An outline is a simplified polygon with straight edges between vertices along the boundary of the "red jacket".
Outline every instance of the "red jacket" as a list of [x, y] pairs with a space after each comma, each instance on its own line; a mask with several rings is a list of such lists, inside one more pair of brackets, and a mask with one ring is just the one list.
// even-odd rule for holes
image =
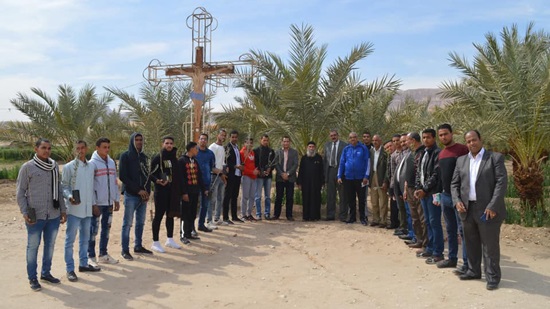
[[243, 176], [247, 176], [255, 180], [257, 176], [254, 174], [255, 166], [255, 155], [253, 150], [251, 149], [246, 158], [245, 155], [246, 148], [244, 145], [243, 147], [240, 151], [241, 159], [241, 161], [244, 167], [244, 171], [242, 172]]

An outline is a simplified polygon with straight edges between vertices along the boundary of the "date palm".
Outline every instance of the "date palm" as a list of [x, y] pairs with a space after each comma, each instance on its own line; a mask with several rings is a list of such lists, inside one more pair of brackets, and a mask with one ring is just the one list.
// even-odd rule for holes
[[450, 54], [451, 65], [461, 71], [464, 76], [461, 82], [445, 82], [442, 86], [444, 97], [454, 99], [456, 105], [483, 125], [488, 118], [492, 121], [499, 119], [498, 127], [499, 134], [491, 135], [484, 134], [484, 139], [505, 146], [512, 155], [514, 162], [513, 176], [515, 185], [524, 205], [535, 207], [543, 200], [543, 175], [541, 163], [544, 151], [549, 148], [550, 120], [550, 36], [546, 31], [534, 31], [534, 23], [527, 26], [524, 35], [520, 34], [517, 25], [502, 30], [499, 37], [492, 33], [486, 34], [485, 44], [473, 44], [476, 52], [472, 63], [454, 53]]
[[300, 154], [304, 154], [308, 140], [314, 140], [319, 146], [327, 137], [330, 128], [347, 129], [347, 124], [354, 114], [360, 110], [360, 105], [365, 103], [369, 97], [383, 91], [395, 91], [400, 84], [391, 77], [386, 77], [371, 83], [364, 83], [358, 74], [353, 74], [358, 62], [373, 52], [373, 45], [369, 43], [362, 43], [352, 48], [347, 56], [338, 58], [331, 64], [325, 65], [327, 54], [327, 45], [318, 45], [314, 39], [312, 26], [292, 26], [289, 59], [287, 63], [276, 53], [257, 50], [250, 51], [256, 64], [260, 78], [242, 80], [240, 85], [245, 91], [246, 97], [238, 101], [239, 106], [235, 107], [224, 106], [225, 112], [217, 117], [216, 121], [225, 125], [233, 125], [245, 131], [249, 127], [262, 133], [268, 133], [276, 139], [288, 134]]
[[93, 85], [85, 85], [78, 93], [70, 86], [60, 84], [56, 100], [51, 97], [45, 92], [38, 88], [31, 88], [32, 96], [19, 92], [16, 97], [10, 101], [14, 107], [28, 117], [30, 121], [11, 121], [6, 123], [1, 131], [3, 140], [18, 141], [33, 144], [36, 139], [40, 137], [48, 138], [61, 151], [61, 155], [68, 161], [74, 157], [73, 150], [74, 142], [80, 138], [91, 142], [91, 134], [100, 121], [101, 117], [106, 113], [109, 104], [114, 98], [109, 94], [98, 94]]

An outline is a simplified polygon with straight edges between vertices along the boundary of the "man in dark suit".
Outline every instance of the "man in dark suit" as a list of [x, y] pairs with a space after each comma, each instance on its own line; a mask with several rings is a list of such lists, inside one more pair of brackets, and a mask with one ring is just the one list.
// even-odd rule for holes
[[389, 183], [386, 177], [387, 170], [388, 156], [386, 152], [382, 148], [382, 141], [380, 135], [373, 135], [372, 142], [373, 146], [370, 150], [370, 173], [372, 181], [369, 183], [371, 189], [370, 192], [371, 196], [372, 212], [373, 219], [369, 226], [379, 226], [386, 227], [388, 200], [387, 191]]
[[[226, 165], [224, 173], [227, 173], [227, 183], [225, 189], [223, 201], [223, 220], [228, 224], [233, 224], [233, 222], [245, 222], [238, 217], [237, 212], [237, 201], [241, 182], [242, 170], [243, 169], [240, 158], [240, 151], [237, 144], [238, 140], [238, 131], [234, 130], [230, 132], [230, 143], [225, 147], [226, 159]], [[232, 222], [229, 218], [229, 206], [231, 206], [231, 210]]]
[[468, 271], [460, 276], [461, 280], [481, 279], [481, 261], [483, 255], [485, 266], [485, 274], [487, 282], [487, 290], [497, 289], [501, 278], [499, 236], [500, 238], [500, 228], [506, 216], [506, 211], [504, 198], [507, 190], [507, 175], [502, 154], [485, 150], [479, 132], [475, 130], [466, 133], [465, 138], [469, 153], [458, 158], [451, 185], [452, 198], [463, 224], [469, 266]]
[[343, 150], [348, 144], [343, 141], [339, 140], [338, 130], [331, 130], [329, 135], [330, 139], [324, 146], [324, 154], [323, 161], [325, 170], [323, 171], [326, 178], [327, 186], [327, 213], [326, 220], [335, 220], [336, 216], [336, 198], [338, 193], [339, 203], [338, 216], [341, 222], [347, 221], [348, 210], [344, 194], [343, 186], [337, 182], [337, 175], [339, 167], [341, 155]]
[[285, 135], [282, 139], [282, 149], [276, 150], [276, 156], [277, 160], [276, 167], [276, 193], [274, 217], [275, 220], [279, 219], [281, 213], [283, 194], [286, 198], [286, 218], [290, 221], [294, 221], [293, 217], [294, 187], [296, 179], [296, 172], [298, 168], [298, 153], [296, 149], [290, 148], [290, 137]]

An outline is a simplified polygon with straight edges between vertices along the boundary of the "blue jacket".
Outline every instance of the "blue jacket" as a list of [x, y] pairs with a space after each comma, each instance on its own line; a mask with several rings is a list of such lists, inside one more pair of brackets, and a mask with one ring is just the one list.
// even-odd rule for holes
[[364, 178], [369, 179], [370, 167], [370, 151], [363, 143], [358, 143], [354, 146], [349, 144], [343, 149], [342, 154], [340, 159], [340, 163], [337, 177], [342, 179], [353, 180], [361, 180]]
[[209, 188], [211, 184], [211, 177], [212, 170], [215, 166], [215, 154], [211, 150], [207, 148], [203, 150], [199, 148], [199, 151], [195, 159], [198, 161], [204, 186], [207, 188]]
[[139, 191], [142, 190], [151, 191], [151, 185], [149, 179], [149, 174], [148, 157], [141, 151], [140, 153], [136, 148], [134, 142], [136, 136], [143, 136], [139, 133], [133, 133], [130, 138], [129, 147], [128, 151], [121, 154], [119, 162], [119, 177], [122, 183], [122, 192], [125, 192], [131, 195], [137, 196]]

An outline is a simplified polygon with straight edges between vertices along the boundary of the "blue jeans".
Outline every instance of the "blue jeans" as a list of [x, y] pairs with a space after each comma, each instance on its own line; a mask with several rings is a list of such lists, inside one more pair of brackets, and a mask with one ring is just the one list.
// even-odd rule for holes
[[453, 207], [452, 196], [447, 193], [441, 193], [441, 203], [443, 211], [443, 215], [445, 220], [448, 239], [448, 243], [449, 259], [457, 259], [458, 255], [458, 233], [460, 233], [462, 241], [463, 241], [462, 246], [463, 252], [462, 256], [464, 261], [464, 265], [468, 265], [466, 253], [466, 248], [464, 242], [464, 236], [463, 232], [462, 225], [460, 218], [455, 207]]
[[408, 234], [409, 238], [410, 236], [415, 243], [417, 241], [412, 224], [412, 220], [410, 207], [407, 201], [404, 201], [404, 202], [407, 218]]
[[37, 279], [37, 262], [38, 250], [42, 236], [44, 241], [42, 260], [42, 269], [41, 274], [44, 275], [50, 274], [55, 242], [60, 224], [60, 217], [53, 219], [39, 220], [33, 225], [26, 224], [27, 232], [27, 247], [26, 256], [28, 280]]
[[90, 239], [88, 247], [88, 257], [92, 258], [96, 256], [95, 248], [96, 240], [97, 235], [99, 230], [99, 222], [101, 222], [101, 230], [99, 248], [99, 256], [107, 255], [107, 249], [112, 220], [113, 210], [113, 206], [108, 205], [104, 206], [98, 206], [100, 213], [100, 217], [92, 217], [90, 227]]
[[440, 206], [433, 205], [433, 198], [432, 194], [428, 194], [420, 200], [423, 208], [426, 224], [428, 235], [428, 244], [426, 248], [426, 252], [430, 252], [435, 256], [442, 256], [444, 249], [444, 243], [442, 227], [441, 222], [441, 215], [442, 211]]
[[198, 226], [201, 227], [205, 225], [205, 220], [208, 215], [211, 221], [212, 216], [212, 210], [210, 206], [210, 199], [203, 194], [201, 192], [200, 204], [199, 217]]
[[262, 188], [264, 192], [265, 204], [264, 214], [269, 216], [271, 205], [271, 189], [272, 177], [266, 178], [258, 178], [255, 180], [256, 184], [255, 198], [256, 214], [257, 217], [261, 217], [261, 204]]
[[147, 202], [143, 201], [140, 196], [135, 196], [124, 193], [124, 213], [122, 229], [122, 252], [129, 252], [130, 232], [134, 219], [134, 212], [135, 214], [135, 233], [134, 248], [142, 247], [142, 238], [146, 215]]
[[87, 256], [90, 237], [90, 228], [92, 217], [80, 218], [72, 215], [68, 215], [67, 218], [66, 237], [65, 242], [65, 253], [64, 257], [66, 265], [66, 271], [69, 272], [74, 271], [75, 268], [73, 256], [73, 249], [77, 231], [79, 235], [79, 266], [88, 266], [88, 256]]
[[223, 204], [222, 206], [224, 196], [225, 186], [220, 176], [212, 176], [213, 182], [211, 186], [211, 191], [209, 191], [210, 201], [210, 212], [207, 211], [207, 221], [212, 222], [212, 212], [215, 211], [214, 218], [219, 221], [221, 215]]

